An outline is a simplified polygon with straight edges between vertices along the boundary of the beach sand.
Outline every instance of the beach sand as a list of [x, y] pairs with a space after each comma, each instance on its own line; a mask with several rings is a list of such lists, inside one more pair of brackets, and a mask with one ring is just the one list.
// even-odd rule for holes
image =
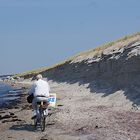
[[[25, 88], [24, 94], [22, 93], [18, 102], [16, 101], [9, 106], [5, 108], [0, 108], [0, 140], [140, 140], [140, 110], [135, 109], [131, 107], [129, 101], [124, 101], [127, 99], [123, 99], [121, 92], [114, 95], [115, 96], [121, 97], [122, 101], [113, 104], [113, 97], [102, 98], [102, 94], [90, 93], [87, 85], [80, 85], [77, 83], [74, 84], [60, 83], [49, 81], [51, 88], [51, 93], [56, 93], [57, 97], [57, 102], [55, 108], [49, 108], [49, 115], [46, 121], [46, 130], [42, 133], [40, 129], [36, 130], [33, 125], [33, 120], [31, 120], [32, 114], [32, 109], [31, 104], [28, 104], [26, 100], [28, 92], [28, 88], [30, 87], [31, 83], [30, 81], [25, 81], [21, 82], [16, 82], [13, 86], [17, 87], [21, 87]], [[125, 108], [123, 102], [128, 103]], [[112, 100], [108, 99], [112, 98]]]

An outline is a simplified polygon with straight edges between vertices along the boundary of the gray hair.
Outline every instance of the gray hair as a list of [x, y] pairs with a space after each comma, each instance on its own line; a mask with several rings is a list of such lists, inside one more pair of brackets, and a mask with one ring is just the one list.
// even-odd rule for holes
[[37, 80], [42, 79], [42, 75], [40, 74], [39, 73], [36, 77]]

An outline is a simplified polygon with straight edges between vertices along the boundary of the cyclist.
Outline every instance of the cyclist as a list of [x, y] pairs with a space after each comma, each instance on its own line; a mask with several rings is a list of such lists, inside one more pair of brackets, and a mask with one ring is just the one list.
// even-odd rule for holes
[[[40, 74], [39, 73], [36, 77], [36, 80], [31, 87], [29, 91], [29, 94], [33, 94], [33, 98], [34, 97], [32, 102], [33, 112], [34, 116], [30, 119], [34, 119], [36, 117], [37, 113], [37, 104], [35, 104], [39, 101], [43, 101], [48, 103], [50, 88], [50, 87], [47, 81], [46, 81], [42, 79], [42, 75]], [[48, 115], [48, 109], [45, 110], [45, 115]]]

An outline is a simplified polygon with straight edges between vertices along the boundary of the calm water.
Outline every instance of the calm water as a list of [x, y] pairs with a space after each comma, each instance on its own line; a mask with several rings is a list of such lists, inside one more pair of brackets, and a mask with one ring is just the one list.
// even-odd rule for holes
[[2, 106], [9, 103], [10, 102], [19, 98], [19, 94], [21, 93], [21, 91], [19, 92], [19, 90], [17, 90], [8, 85], [1, 82], [0, 83], [0, 106]]
[[10, 90], [14, 89], [8, 85], [4, 84], [5, 83], [0, 82], [0, 97], [3, 93], [4, 94]]

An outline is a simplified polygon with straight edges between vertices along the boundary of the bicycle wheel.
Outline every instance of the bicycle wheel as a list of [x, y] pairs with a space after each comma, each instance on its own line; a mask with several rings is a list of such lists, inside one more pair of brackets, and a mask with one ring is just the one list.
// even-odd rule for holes
[[45, 129], [45, 124], [46, 126], [45, 121], [46, 117], [44, 115], [43, 109], [40, 113], [41, 113], [40, 116], [41, 114], [40, 119], [41, 132], [42, 131], [46, 130]]
[[35, 118], [34, 121], [34, 127], [37, 128], [37, 118]]

